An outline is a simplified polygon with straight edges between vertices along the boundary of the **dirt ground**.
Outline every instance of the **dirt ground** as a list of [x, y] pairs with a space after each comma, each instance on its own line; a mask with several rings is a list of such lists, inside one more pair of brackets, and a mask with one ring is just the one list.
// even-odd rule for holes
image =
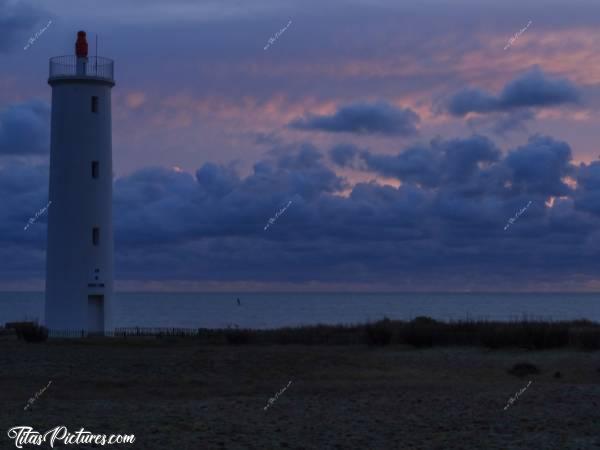
[[[17, 448], [6, 432], [14, 426], [26, 425], [41, 433], [63, 424], [72, 432], [83, 428], [96, 434], [135, 434], [135, 444], [99, 447], [67, 445], [63, 448], [210, 449], [523, 449], [600, 449], [600, 352], [558, 351], [489, 351], [472, 348], [438, 348], [422, 350], [396, 346], [374, 349], [359, 345], [337, 346], [205, 346], [189, 340], [129, 339], [125, 342], [110, 338], [95, 340], [59, 340], [35, 345], [13, 340], [0, 340], [1, 449]], [[506, 372], [512, 365], [523, 360], [537, 365], [542, 373], [519, 378]], [[28, 400], [51, 382], [28, 412], [23, 410]], [[530, 386], [505, 410], [506, 404], [531, 381]], [[269, 399], [281, 392], [265, 412]], [[47, 444], [22, 448], [51, 448]]]

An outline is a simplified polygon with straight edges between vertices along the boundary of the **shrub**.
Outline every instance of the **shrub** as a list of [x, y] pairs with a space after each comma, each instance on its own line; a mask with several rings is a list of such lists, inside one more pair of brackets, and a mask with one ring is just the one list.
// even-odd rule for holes
[[371, 324], [366, 325], [365, 329], [366, 333], [366, 341], [369, 346], [385, 346], [391, 343], [393, 334], [391, 328], [391, 321], [386, 318], [382, 320]]
[[600, 349], [600, 329], [595, 327], [586, 327], [584, 328], [575, 328], [571, 330], [571, 340], [574, 345], [579, 348], [585, 350], [596, 350]]
[[16, 333], [14, 329], [0, 327], [0, 339], [17, 339]]
[[246, 344], [250, 342], [250, 333], [243, 331], [227, 331], [225, 336], [228, 344], [235, 345], [239, 345]]
[[402, 341], [415, 347], [431, 347], [435, 344], [446, 345], [449, 343], [449, 335], [446, 333], [447, 329], [447, 325], [425, 316], [419, 316], [414, 319], [403, 327], [400, 333]]
[[[115, 330], [114, 336], [155, 336], [160, 339], [177, 340], [191, 337], [200, 342], [217, 345], [239, 345], [244, 344], [261, 345], [270, 344], [293, 345], [351, 345], [388, 346], [392, 344], [404, 344], [416, 347], [451, 346], [484, 346], [491, 349], [520, 348], [535, 350], [570, 347], [588, 350], [600, 350], [600, 324], [586, 321], [535, 322], [526, 320], [517, 322], [477, 321], [472, 320], [453, 322], [438, 321], [428, 317], [420, 316], [408, 322], [386, 319], [366, 324], [322, 325], [311, 325], [270, 329], [183, 329], [135, 328]], [[68, 332], [64, 337], [79, 337], [78, 332]], [[29, 322], [30, 326], [35, 328], [36, 324]], [[51, 335], [56, 336], [56, 330]]]
[[516, 347], [540, 350], [567, 346], [569, 342], [569, 332], [568, 325], [559, 323], [542, 323], [528, 322], [527, 321], [514, 323], [492, 323], [482, 326], [480, 331], [482, 344], [487, 347], [493, 349], [512, 347]]
[[11, 323], [7, 323], [7, 329], [10, 328], [14, 329], [17, 335], [18, 339], [23, 339], [27, 342], [43, 342], [47, 340], [48, 336], [48, 329], [33, 322], [15, 322]]
[[418, 316], [413, 319], [410, 323], [414, 325], [436, 325], [442, 323], [440, 322], [427, 316]]
[[36, 325], [35, 327], [23, 330], [23, 337], [26, 342], [45, 342], [48, 338], [48, 329], [45, 327]]
[[527, 375], [534, 374], [539, 374], [540, 372], [539, 368], [531, 363], [525, 362], [516, 363], [511, 369], [510, 368], [507, 372], [518, 377], [523, 377]]

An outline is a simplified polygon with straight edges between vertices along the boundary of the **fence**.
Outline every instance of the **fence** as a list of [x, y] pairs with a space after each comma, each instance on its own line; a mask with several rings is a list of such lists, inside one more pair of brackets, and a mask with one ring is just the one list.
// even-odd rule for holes
[[117, 328], [113, 331], [103, 332], [88, 332], [85, 330], [49, 330], [49, 337], [58, 338], [72, 338], [95, 337], [123, 337], [146, 336], [150, 337], [165, 336], [176, 336], [180, 337], [189, 336], [199, 336], [206, 332], [206, 329], [176, 328], [147, 328], [133, 327], [131, 328]]
[[142, 328], [137, 327], [133, 328], [119, 328], [115, 329], [114, 334], [116, 336], [120, 336], [124, 337], [129, 336], [197, 336], [202, 335], [203, 329], [178, 328]]
[[85, 76], [99, 78], [111, 81], [114, 81], [114, 62], [109, 58], [91, 56], [86, 58], [79, 58], [74, 55], [68, 55], [64, 56], [50, 57], [49, 78], [74, 77]]

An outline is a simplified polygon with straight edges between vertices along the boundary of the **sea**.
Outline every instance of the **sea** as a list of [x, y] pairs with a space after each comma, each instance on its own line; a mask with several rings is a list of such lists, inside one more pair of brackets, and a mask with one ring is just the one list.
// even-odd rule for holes
[[[354, 324], [371, 322], [386, 318], [401, 320], [410, 320], [418, 316], [427, 316], [442, 321], [475, 320], [488, 320], [511, 321], [523, 319], [553, 321], [583, 319], [600, 322], [600, 293], [242, 293], [174, 293], [123, 292], [115, 294], [115, 327], [219, 328], [235, 327], [261, 329], [322, 324]], [[0, 325], [13, 321], [36, 320], [43, 324], [44, 314], [44, 292], [0, 292]]]

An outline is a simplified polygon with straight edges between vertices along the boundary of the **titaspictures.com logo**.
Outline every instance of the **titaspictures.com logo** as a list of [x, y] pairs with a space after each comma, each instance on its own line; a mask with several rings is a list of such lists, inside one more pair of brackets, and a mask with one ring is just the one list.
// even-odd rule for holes
[[71, 445], [94, 444], [103, 446], [107, 445], [122, 444], [133, 444], [135, 441], [135, 435], [111, 435], [95, 434], [82, 428], [74, 433], [69, 433], [66, 426], [58, 426], [50, 430], [43, 434], [33, 430], [33, 428], [28, 426], [17, 426], [8, 430], [8, 437], [15, 440], [15, 444], [16, 448], [22, 449], [24, 445], [35, 445], [39, 446], [46, 442], [54, 449], [54, 443], [62, 441], [63, 445]]

